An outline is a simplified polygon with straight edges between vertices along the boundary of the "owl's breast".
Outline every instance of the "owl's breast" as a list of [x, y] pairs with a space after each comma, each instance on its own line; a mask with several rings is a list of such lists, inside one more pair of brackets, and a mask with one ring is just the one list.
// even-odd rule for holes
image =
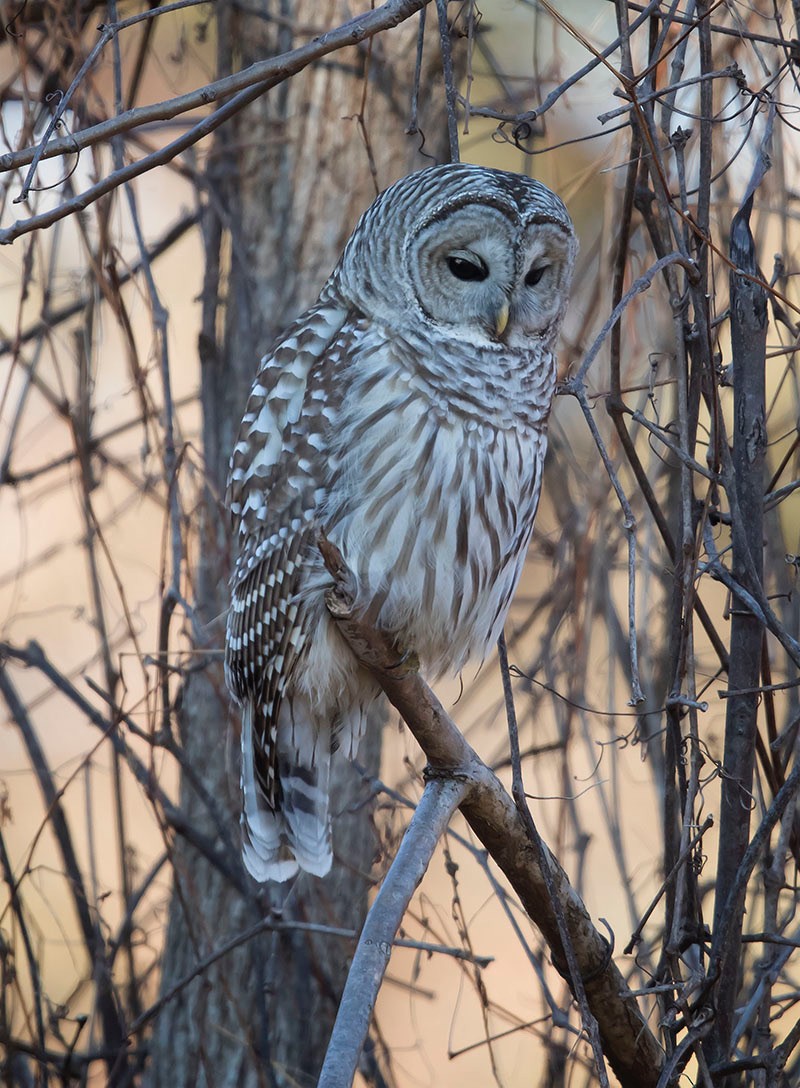
[[368, 384], [356, 384], [344, 397], [329, 454], [329, 480], [318, 512], [321, 523], [358, 577], [363, 603], [379, 606], [379, 624], [417, 652], [426, 670], [433, 674], [459, 669], [469, 657], [482, 658], [497, 638], [520, 574], [538, 501], [545, 444], [544, 426], [519, 426], [502, 429], [469, 415], [444, 411], [412, 378], [394, 370]]

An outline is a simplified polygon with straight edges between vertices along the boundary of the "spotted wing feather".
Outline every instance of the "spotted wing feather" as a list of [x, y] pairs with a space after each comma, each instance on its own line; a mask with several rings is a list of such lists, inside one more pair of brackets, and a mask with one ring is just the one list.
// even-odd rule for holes
[[345, 325], [347, 311], [330, 302], [318, 305], [289, 328], [285, 337], [263, 361], [254, 382], [231, 460], [227, 500], [238, 536], [238, 553], [232, 576], [225, 663], [228, 685], [235, 698], [247, 712], [252, 731], [252, 766], [262, 798], [274, 813], [281, 807], [281, 793], [277, 743], [279, 714], [288, 681], [302, 655], [307, 636], [305, 608], [298, 597], [307, 555], [314, 544], [316, 502], [324, 481], [323, 435], [330, 419], [330, 398], [314, 397], [315, 387], [327, 380], [326, 356]]

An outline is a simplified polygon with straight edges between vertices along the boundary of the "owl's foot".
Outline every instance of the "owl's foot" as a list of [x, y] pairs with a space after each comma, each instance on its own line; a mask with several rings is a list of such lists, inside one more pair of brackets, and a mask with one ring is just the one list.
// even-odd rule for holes
[[399, 658], [395, 663], [386, 666], [386, 671], [394, 673], [398, 675], [407, 675], [418, 672], [420, 665], [419, 658], [416, 652], [409, 649], [397, 651], [401, 654]]

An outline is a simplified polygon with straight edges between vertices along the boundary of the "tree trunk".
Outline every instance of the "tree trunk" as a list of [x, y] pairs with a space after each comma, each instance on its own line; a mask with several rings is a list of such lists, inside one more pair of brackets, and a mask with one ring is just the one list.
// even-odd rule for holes
[[[198, 516], [201, 546], [194, 593], [200, 623], [210, 624], [209, 649], [221, 646], [226, 608], [231, 535], [221, 505], [228, 460], [257, 362], [281, 327], [314, 300], [360, 213], [390, 181], [447, 154], [444, 89], [441, 83], [436, 18], [430, 12], [419, 100], [425, 104], [420, 122], [427, 156], [420, 155], [421, 135], [409, 133], [419, 17], [374, 40], [338, 53], [263, 96], [218, 133], [207, 170], [208, 199], [204, 226], [207, 259], [200, 352], [208, 488]], [[164, 1006], [153, 1034], [150, 1082], [153, 1086], [204, 1085], [315, 1085], [354, 945], [344, 938], [283, 930], [252, 938], [214, 963]], [[337, 759], [333, 778], [334, 868], [324, 881], [301, 875], [296, 883], [258, 888], [243, 872], [239, 888], [181, 841], [173, 849], [174, 882], [161, 981], [163, 995], [212, 952], [277, 909], [283, 923], [304, 920], [358, 931], [365, 913], [376, 847], [368, 788], [345, 760]], [[188, 681], [178, 721], [187, 764], [223, 810], [223, 829], [184, 773], [180, 802], [195, 825], [239, 856], [238, 728], [217, 663]], [[344, 6], [331, 0], [251, 0], [244, 13], [236, 4], [218, 3], [219, 75], [290, 48], [340, 21]], [[379, 722], [362, 744], [360, 759], [376, 774], [381, 750]]]

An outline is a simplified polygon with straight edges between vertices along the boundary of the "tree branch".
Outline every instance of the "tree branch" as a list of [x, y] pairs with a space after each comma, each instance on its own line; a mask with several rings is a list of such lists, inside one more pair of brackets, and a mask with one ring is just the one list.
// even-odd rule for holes
[[446, 831], [451, 818], [470, 788], [470, 774], [466, 771], [457, 777], [429, 780], [395, 858], [366, 919], [348, 976], [317, 1088], [335, 1088], [352, 1083], [382, 980], [389, 962], [393, 942], [412, 897], [427, 870], [439, 840]]
[[114, 1001], [107, 966], [104, 941], [99, 926], [95, 921], [79, 865], [70, 828], [46, 758], [26, 709], [9, 674], [4, 660], [0, 656], [0, 692], [21, 735], [37, 779], [49, 822], [58, 845], [83, 940], [97, 983], [97, 1007], [103, 1027], [103, 1041], [112, 1050], [119, 1048], [124, 1037], [119, 1014]]
[[[24, 234], [47, 227], [76, 211], [83, 210], [108, 192], [159, 165], [163, 165], [213, 131], [266, 91], [290, 78], [314, 61], [348, 45], [354, 45], [402, 22], [425, 6], [428, 0], [388, 0], [383, 6], [353, 19], [299, 48], [269, 59], [188, 94], [146, 107], [126, 111], [69, 138], [55, 141], [41, 157], [72, 153], [150, 121], [167, 119], [183, 112], [201, 107], [235, 92], [226, 102], [172, 142], [139, 160], [119, 169], [75, 197], [48, 211], [16, 222], [0, 232], [0, 244], [7, 244]], [[38, 148], [32, 147], [0, 157], [0, 171], [15, 169], [32, 160]]]
[[[763, 474], [766, 449], [765, 360], [768, 317], [766, 293], [751, 279], [733, 272], [730, 277], [731, 311], [731, 341], [734, 375], [734, 441], [732, 459], [735, 493], [732, 498], [733, 577], [755, 595], [759, 595], [763, 578]], [[720, 811], [720, 829], [714, 926], [715, 938], [736, 884], [737, 872], [748, 848], [759, 695], [740, 693], [758, 687], [764, 629], [759, 616], [739, 607], [731, 613], [729, 688], [740, 695], [727, 701]], [[736, 996], [746, 888], [741, 887], [726, 926], [725, 941], [721, 949], [720, 982], [717, 994], [717, 1017], [711, 1039], [712, 1056], [718, 1064], [729, 1058]], [[755, 244], [749, 223], [751, 196], [734, 218], [731, 229], [731, 256], [733, 264], [754, 276], [757, 272]]]
[[[478, 757], [417, 671], [416, 658], [393, 647], [384, 635], [354, 613], [355, 581], [337, 548], [323, 537], [318, 543], [334, 584], [325, 596], [328, 609], [357, 658], [371, 672], [408, 725], [436, 773], [469, 774], [472, 785], [460, 805], [463, 815], [518, 894], [529, 916], [539, 928], [558, 964], [565, 959], [555, 914], [536, 845], [531, 841], [518, 809], [498, 778]], [[598, 1023], [603, 1049], [624, 1088], [654, 1088], [665, 1056], [633, 997], [624, 995], [628, 985], [610, 957], [608, 943], [594, 926], [585, 907], [556, 859], [542, 842], [542, 855], [549, 867], [553, 890], [561, 905], [590, 1008]]]

